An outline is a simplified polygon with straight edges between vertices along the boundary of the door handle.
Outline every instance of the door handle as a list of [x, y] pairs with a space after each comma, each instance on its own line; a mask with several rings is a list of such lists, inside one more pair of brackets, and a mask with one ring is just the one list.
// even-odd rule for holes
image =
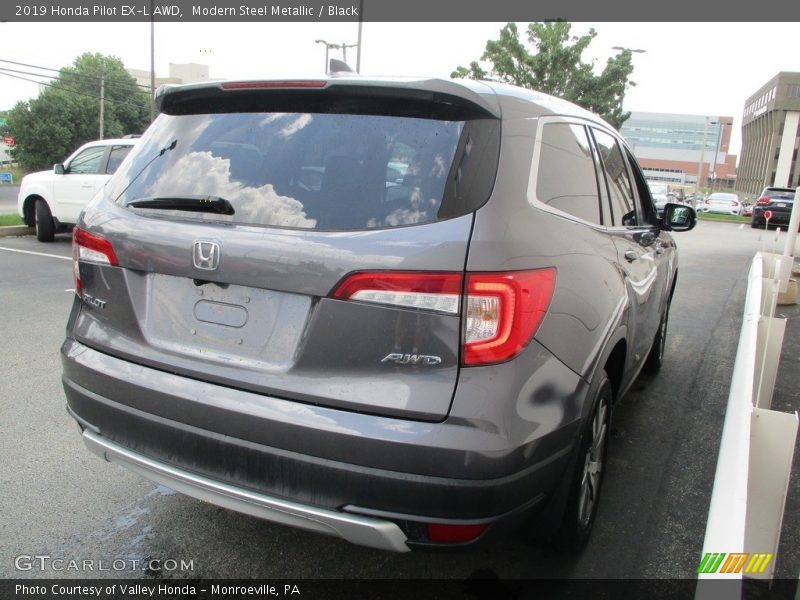
[[629, 250], [631, 249], [625, 251], [624, 255], [625, 259], [629, 262], [632, 262], [638, 258], [638, 254], [633, 250]]
[[83, 183], [82, 186], [84, 188], [89, 188], [93, 187], [93, 183]]

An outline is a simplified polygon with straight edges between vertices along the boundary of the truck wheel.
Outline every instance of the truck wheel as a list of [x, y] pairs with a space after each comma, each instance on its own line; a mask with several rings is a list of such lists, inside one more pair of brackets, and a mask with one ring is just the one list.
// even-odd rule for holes
[[55, 226], [50, 210], [46, 202], [42, 199], [37, 199], [35, 205], [35, 227], [37, 239], [42, 242], [51, 242], [54, 240]]

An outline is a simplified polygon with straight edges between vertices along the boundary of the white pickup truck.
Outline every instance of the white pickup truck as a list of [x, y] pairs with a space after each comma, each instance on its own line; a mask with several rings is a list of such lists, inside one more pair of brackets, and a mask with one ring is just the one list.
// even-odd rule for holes
[[107, 182], [137, 141], [134, 137], [90, 142], [80, 147], [62, 163], [57, 163], [52, 170], [33, 173], [22, 178], [18, 199], [18, 212], [28, 226], [35, 226], [38, 241], [52, 242], [55, 232], [65, 230], [76, 223], [83, 208]]

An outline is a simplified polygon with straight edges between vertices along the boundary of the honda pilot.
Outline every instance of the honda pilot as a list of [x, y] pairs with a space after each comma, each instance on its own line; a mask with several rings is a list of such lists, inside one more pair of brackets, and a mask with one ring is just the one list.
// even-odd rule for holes
[[678, 257], [670, 232], [692, 229], [696, 216], [689, 206], [667, 204], [659, 220], [642, 173], [625, 141], [606, 122], [573, 104], [536, 92], [492, 82], [343, 78], [311, 80], [217, 82], [162, 88], [156, 96], [160, 114], [104, 189], [85, 210], [72, 234], [76, 296], [62, 349], [63, 382], [69, 408], [90, 451], [175, 490], [256, 517], [391, 551], [469, 545], [517, 528], [546, 531], [576, 550], [584, 545], [594, 522], [604, 475], [613, 407], [642, 370], [657, 371], [663, 362], [669, 310], [677, 279]]

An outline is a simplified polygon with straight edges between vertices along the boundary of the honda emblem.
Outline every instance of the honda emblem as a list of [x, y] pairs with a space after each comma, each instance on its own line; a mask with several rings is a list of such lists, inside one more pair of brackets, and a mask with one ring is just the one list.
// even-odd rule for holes
[[193, 263], [196, 268], [203, 270], [216, 270], [220, 262], [220, 247], [219, 243], [211, 241], [195, 241], [193, 247]]

